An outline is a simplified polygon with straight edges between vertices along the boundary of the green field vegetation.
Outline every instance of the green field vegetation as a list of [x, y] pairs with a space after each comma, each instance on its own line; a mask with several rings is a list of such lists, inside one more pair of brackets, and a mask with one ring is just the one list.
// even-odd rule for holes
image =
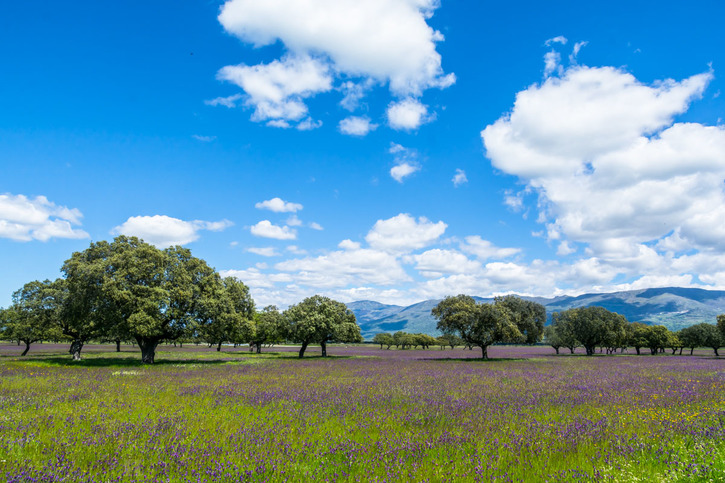
[[[82, 361], [70, 361], [66, 347], [43, 345], [42, 349], [23, 358], [7, 355], [0, 357], [0, 474], [4, 481], [494, 481], [724, 481], [725, 469], [725, 362], [700, 349], [693, 356], [641, 355], [597, 356], [557, 355], [547, 347], [492, 347], [489, 362], [471, 350], [382, 350], [375, 346], [332, 346], [324, 359], [316, 349], [305, 359], [297, 358], [296, 348], [274, 348], [258, 354], [225, 346], [221, 352], [196, 346], [181, 349], [160, 345], [155, 365], [144, 364], [128, 345], [118, 354], [112, 346], [89, 346]], [[3, 345], [0, 354], [10, 354], [11, 345]]]

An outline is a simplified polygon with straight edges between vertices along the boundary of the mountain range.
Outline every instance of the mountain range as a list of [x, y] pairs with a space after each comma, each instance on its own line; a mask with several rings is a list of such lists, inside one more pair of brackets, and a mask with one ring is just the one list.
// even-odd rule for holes
[[[609, 293], [586, 294], [578, 296], [561, 296], [552, 298], [534, 297], [521, 297], [540, 303], [545, 306], [549, 320], [552, 313], [578, 307], [600, 306], [623, 315], [631, 322], [641, 322], [653, 325], [663, 325], [673, 331], [702, 322], [715, 323], [717, 314], [725, 313], [725, 291], [669, 287], [671, 288], [655, 288]], [[367, 341], [377, 333], [403, 331], [411, 333], [423, 333], [435, 336], [440, 335], [436, 330], [436, 321], [431, 314], [431, 309], [438, 304], [441, 300], [427, 300], [406, 307], [395, 305], [388, 305], [373, 301], [360, 301], [348, 303], [347, 307], [355, 314], [363, 336]], [[480, 303], [491, 303], [493, 298], [473, 297]]]

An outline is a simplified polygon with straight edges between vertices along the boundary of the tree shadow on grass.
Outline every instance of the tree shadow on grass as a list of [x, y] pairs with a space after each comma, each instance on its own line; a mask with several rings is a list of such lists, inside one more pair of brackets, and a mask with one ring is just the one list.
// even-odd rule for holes
[[479, 357], [463, 358], [454, 358], [420, 358], [415, 360], [433, 361], [454, 362], [469, 362], [484, 363], [493, 362], [516, 361], [525, 361], [532, 360], [529, 358], [490, 358], [484, 359]]
[[202, 365], [207, 366], [221, 365], [229, 363], [242, 362], [249, 359], [243, 358], [230, 358], [209, 360], [201, 359], [160, 359], [155, 361], [154, 364], [144, 364], [139, 357], [102, 357], [84, 358], [79, 361], [75, 361], [68, 357], [28, 357], [15, 359], [15, 362], [24, 362], [37, 363], [50, 366], [65, 367], [143, 367], [185, 365], [194, 366]]

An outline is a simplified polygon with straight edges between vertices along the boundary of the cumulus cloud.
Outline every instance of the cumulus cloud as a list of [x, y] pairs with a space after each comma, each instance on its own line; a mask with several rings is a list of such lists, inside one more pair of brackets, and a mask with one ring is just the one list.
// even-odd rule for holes
[[406, 213], [402, 213], [394, 217], [384, 220], [378, 220], [366, 236], [365, 240], [372, 248], [390, 252], [405, 252], [422, 248], [434, 242], [445, 232], [447, 225], [442, 221], [434, 223], [423, 217], [419, 217], [418, 220]]
[[461, 169], [456, 169], [455, 175], [452, 179], [452, 181], [455, 187], [457, 187], [468, 182], [468, 180], [465, 171]]
[[391, 103], [387, 109], [387, 113], [388, 123], [391, 128], [398, 130], [415, 130], [423, 124], [432, 120], [434, 116], [429, 116], [426, 106], [416, 99], [411, 98], [407, 98], [400, 101]]
[[133, 216], [128, 218], [126, 222], [112, 229], [111, 234], [120, 235], [135, 236], [160, 248], [164, 248], [177, 245], [184, 245], [197, 240], [200, 236], [199, 232], [203, 230], [214, 231], [222, 231], [234, 224], [228, 220], [212, 222], [198, 220], [188, 221], [163, 215], [155, 215], [153, 216]]
[[246, 249], [246, 251], [250, 252], [261, 256], [270, 257], [278, 256], [279, 254], [274, 247], [251, 247]]
[[361, 245], [359, 242], [355, 242], [349, 239], [345, 239], [338, 244], [338, 247], [343, 249], [346, 250], [356, 250], [360, 249]]
[[280, 226], [272, 224], [269, 220], [262, 220], [249, 229], [254, 236], [282, 240], [294, 240], [297, 236], [297, 231], [287, 226]]
[[435, 278], [440, 277], [444, 274], [476, 273], [481, 267], [481, 263], [470, 259], [462, 253], [454, 250], [432, 249], [411, 257], [415, 261], [417, 270], [422, 273], [424, 277]]
[[[219, 73], [220, 79], [232, 81], [245, 91], [247, 104], [255, 107], [254, 120], [280, 119], [287, 121], [297, 121], [307, 113], [306, 98], [330, 90], [335, 79], [345, 79], [339, 88], [345, 96], [341, 103], [345, 109], [354, 110], [373, 83], [388, 85], [393, 96], [418, 98], [429, 88], [445, 88], [455, 83], [455, 75], [444, 73], [440, 55], [436, 50], [436, 43], [443, 41], [443, 35], [429, 26], [427, 20], [438, 6], [438, 0], [313, 0], [302, 2], [294, 0], [229, 0], [223, 6], [218, 18], [225, 30], [257, 48], [280, 41], [286, 51], [283, 57], [269, 64], [230, 66], [222, 68]], [[303, 74], [301, 79], [294, 78], [295, 73]]]
[[29, 241], [33, 240], [46, 241], [52, 238], [58, 238], [81, 239], [90, 237], [87, 232], [73, 226], [81, 225], [80, 221], [83, 216], [79, 209], [56, 205], [44, 196], [38, 196], [32, 199], [22, 195], [7, 194], [0, 194], [0, 238], [7, 238], [19, 241]]
[[[675, 122], [675, 118], [686, 111], [694, 100], [700, 98], [714, 74], [709, 71], [678, 81], [668, 79], [649, 84], [638, 81], [632, 74], [613, 67], [591, 67], [575, 65], [517, 94], [512, 110], [481, 132], [486, 151], [495, 168], [518, 177], [526, 184], [526, 191], [538, 194], [539, 221], [545, 224], [548, 238], [558, 244], [557, 254], [564, 257], [576, 251], [575, 243], [585, 243], [585, 253], [591, 257], [574, 263], [569, 270], [572, 283], [590, 283], [612, 288], [609, 282], [617, 275], [642, 279], [643, 272], [651, 276], [641, 283], [653, 283], [657, 280], [682, 281], [692, 268], [691, 258], [682, 254], [693, 249], [721, 253], [725, 250], [725, 194], [721, 188], [725, 178], [725, 129], [721, 126]], [[523, 198], [517, 196], [516, 203], [523, 204]]]
[[409, 277], [403, 269], [398, 259], [392, 254], [383, 251], [371, 249], [359, 249], [353, 250], [335, 251], [325, 255], [285, 261], [275, 265], [275, 269], [285, 272], [294, 272], [293, 279], [298, 283], [317, 288], [329, 287], [343, 287], [350, 284], [369, 283], [380, 285], [386, 285], [408, 281]]
[[329, 66], [315, 58], [307, 57], [290, 56], [269, 63], [250, 66], [245, 65], [225, 66], [216, 75], [221, 80], [232, 82], [242, 88], [246, 94], [246, 104], [254, 107], [253, 120], [258, 121], [276, 120], [289, 121], [298, 121], [307, 115], [307, 107], [302, 100], [318, 93], [328, 91], [332, 88], [332, 78], [329, 73]]
[[495, 246], [494, 244], [487, 240], [482, 239], [479, 235], [465, 237], [465, 242], [461, 244], [461, 250], [465, 252], [473, 255], [482, 260], [493, 259], [504, 259], [521, 253], [521, 249], [517, 248], [503, 248]]
[[276, 197], [269, 200], [262, 201], [255, 204], [255, 208], [260, 209], [264, 209], [272, 211], [278, 213], [295, 213], [303, 209], [303, 205], [297, 203], [289, 202], [285, 201], [278, 197]]
[[372, 123], [370, 119], [367, 117], [350, 116], [340, 121], [339, 126], [339, 130], [344, 134], [362, 137], [366, 135], [371, 131], [377, 129], [377, 124]]
[[403, 162], [398, 164], [391, 168], [390, 173], [391, 177], [397, 181], [397, 182], [402, 183], [404, 178], [405, 178], [420, 170], [419, 166], [407, 162]]

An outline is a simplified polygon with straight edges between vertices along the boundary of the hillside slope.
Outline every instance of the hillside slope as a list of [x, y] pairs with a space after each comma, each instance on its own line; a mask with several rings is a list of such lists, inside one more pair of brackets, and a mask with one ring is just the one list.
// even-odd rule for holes
[[[546, 307], [549, 318], [551, 313], [572, 308], [596, 305], [624, 315], [629, 321], [635, 321], [666, 326], [673, 331], [702, 322], [714, 323], [718, 314], [725, 313], [725, 291], [716, 291], [679, 287], [646, 289], [612, 293], [586, 294], [575, 297], [537, 298], [523, 297], [541, 303]], [[424, 333], [432, 335], [439, 335], [435, 329], [436, 321], [431, 315], [431, 310], [440, 300], [427, 300], [407, 307], [383, 304], [371, 301], [352, 302], [347, 305], [356, 316], [364, 337], [369, 340], [378, 332], [394, 332], [400, 330], [412, 333]], [[480, 302], [491, 302], [492, 299], [473, 297]]]

